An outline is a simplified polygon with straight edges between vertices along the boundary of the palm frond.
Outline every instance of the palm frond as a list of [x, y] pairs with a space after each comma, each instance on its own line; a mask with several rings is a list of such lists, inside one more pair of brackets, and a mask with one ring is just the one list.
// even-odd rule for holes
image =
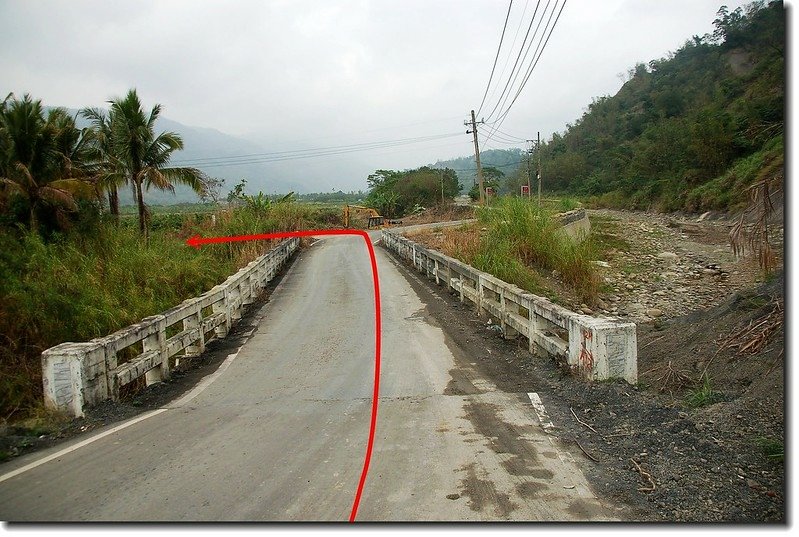
[[39, 189], [39, 194], [41, 198], [55, 205], [67, 208], [68, 210], [75, 211], [78, 209], [77, 204], [72, 194], [64, 190], [58, 188], [54, 188], [49, 186], [46, 186]]
[[145, 188], [149, 190], [151, 186], [159, 190], [168, 191], [174, 193], [175, 189], [174, 186], [165, 175], [163, 170], [152, 167], [148, 167], [143, 170], [143, 176]]
[[190, 167], [173, 167], [160, 170], [171, 184], [182, 184], [188, 186], [197, 193], [201, 194], [205, 193], [207, 186], [206, 186], [209, 179], [207, 175], [199, 169]]
[[54, 188], [58, 190], [64, 191], [70, 194], [74, 197], [87, 198], [91, 198], [95, 193], [95, 186], [94, 182], [78, 179], [63, 179], [50, 182], [45, 188]]
[[162, 108], [161, 104], [155, 104], [152, 108], [149, 117], [147, 121], [147, 128], [150, 132], [154, 130], [155, 124], [160, 115]]
[[[730, 231], [730, 243], [735, 257], [743, 257], [748, 250], [756, 255], [760, 268], [768, 274], [776, 268], [777, 258], [771, 245], [769, 235], [769, 224], [775, 211], [772, 199], [783, 194], [784, 170], [784, 158], [775, 158], [765, 166], [758, 176], [758, 180], [746, 189], [748, 197], [748, 206]], [[753, 224], [747, 225], [748, 218], [755, 220]]]
[[26, 184], [19, 182], [21, 186], [27, 190], [32, 189], [38, 188], [38, 185], [30, 171], [30, 169], [26, 165], [21, 162], [17, 162], [15, 166], [16, 170], [21, 173], [21, 179], [23, 179]]
[[24, 190], [19, 183], [10, 179], [4, 177], [0, 177], [0, 190], [6, 190], [10, 191], [14, 193], [25, 194]]

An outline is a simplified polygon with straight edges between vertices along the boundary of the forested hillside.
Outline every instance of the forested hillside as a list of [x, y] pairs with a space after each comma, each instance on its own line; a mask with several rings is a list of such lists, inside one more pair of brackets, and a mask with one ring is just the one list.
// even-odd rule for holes
[[[507, 176], [513, 173], [520, 165], [524, 158], [524, 150], [517, 148], [508, 149], [492, 149], [481, 152], [481, 165], [485, 168], [494, 168], [497, 172]], [[472, 187], [476, 180], [476, 167], [474, 155], [444, 160], [440, 160], [428, 167], [436, 169], [452, 169], [456, 172], [459, 181], [465, 191], [469, 191]]]
[[[782, 1], [756, 2], [730, 12], [725, 6], [718, 11], [713, 34], [694, 36], [667, 57], [636, 65], [628, 74], [629, 78], [616, 95], [597, 98], [587, 108], [586, 113], [563, 133], [555, 135], [541, 147], [544, 190], [575, 193], [592, 197], [598, 203], [612, 206], [669, 211], [735, 210], [746, 203], [745, 188], [757, 181], [777, 176], [782, 180], [784, 158], [785, 38], [785, 13]], [[519, 182], [518, 172], [507, 182]]]

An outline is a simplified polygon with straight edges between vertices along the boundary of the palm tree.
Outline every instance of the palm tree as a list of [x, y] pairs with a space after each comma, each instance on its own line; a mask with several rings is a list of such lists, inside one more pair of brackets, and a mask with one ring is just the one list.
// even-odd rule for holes
[[119, 198], [118, 189], [127, 183], [128, 176], [123, 163], [114, 155], [112, 147], [112, 138], [111, 116], [101, 109], [95, 108], [85, 108], [79, 113], [92, 123], [92, 142], [89, 151], [91, 161], [95, 164], [99, 190], [107, 192], [110, 212], [118, 223], [119, 217]]
[[38, 212], [46, 207], [55, 210], [57, 217], [61, 217], [65, 209], [72, 211], [77, 210], [76, 198], [81, 197], [91, 197], [94, 191], [85, 162], [87, 145], [91, 133], [76, 128], [74, 119], [62, 108], [51, 109], [46, 118], [40, 100], [33, 101], [27, 93], [21, 101], [10, 95], [0, 104], [0, 187], [8, 193], [19, 195], [27, 200], [30, 213], [30, 228], [38, 231]]
[[147, 236], [147, 211], [143, 196], [144, 191], [152, 187], [174, 192], [174, 184], [186, 184], [199, 194], [204, 193], [206, 177], [199, 169], [187, 167], [167, 167], [172, 153], [183, 148], [182, 138], [175, 132], [163, 132], [156, 136], [154, 130], [155, 124], [161, 112], [161, 106], [157, 104], [151, 109], [149, 115], [145, 113], [135, 89], [131, 89], [124, 98], [110, 101], [111, 152], [125, 168], [129, 181], [133, 188], [135, 198], [138, 208], [140, 233]]

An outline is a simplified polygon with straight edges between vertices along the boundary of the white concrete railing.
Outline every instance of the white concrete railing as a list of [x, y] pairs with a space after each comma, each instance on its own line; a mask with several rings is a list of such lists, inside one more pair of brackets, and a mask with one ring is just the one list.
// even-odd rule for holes
[[[85, 408], [107, 399], [118, 399], [120, 387], [144, 375], [148, 385], [169, 377], [172, 365], [170, 359], [179, 353], [186, 357], [204, 352], [206, 343], [215, 337], [224, 337], [242, 314], [245, 307], [255, 301], [262, 290], [299, 246], [299, 238], [291, 238], [284, 241], [264, 255], [253, 261], [220, 284], [198, 297], [190, 298], [174, 308], [150, 317], [107, 336], [80, 343], [64, 343], [46, 350], [42, 354], [44, 396], [46, 406], [68, 412], [75, 416], [83, 416]], [[120, 364], [119, 355], [129, 348], [126, 354], [137, 353], [129, 360]]]
[[506, 336], [524, 335], [529, 340], [529, 351], [533, 354], [543, 353], [560, 357], [579, 375], [590, 380], [621, 378], [630, 383], [637, 383], [637, 340], [635, 324], [614, 319], [595, 318], [573, 312], [459, 261], [434, 250], [428, 249], [392, 231], [382, 230], [382, 242], [385, 247], [412, 263], [417, 270], [458, 293], [462, 302], [467, 300], [475, 304], [479, 315], [487, 313], [497, 319]]

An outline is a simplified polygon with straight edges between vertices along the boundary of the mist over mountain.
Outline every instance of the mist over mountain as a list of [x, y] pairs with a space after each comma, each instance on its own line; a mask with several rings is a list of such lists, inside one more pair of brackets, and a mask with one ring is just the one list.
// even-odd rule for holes
[[[494, 167], [507, 176], [513, 174], [524, 162], [525, 152], [519, 148], [511, 148], [507, 149], [490, 149], [480, 153], [482, 167]], [[439, 160], [427, 166], [436, 169], [450, 168], [456, 172], [463, 191], [468, 191], [476, 182], [476, 164], [474, 155], [458, 157], [443, 160]]]
[[[210, 176], [225, 180], [221, 192], [222, 197], [244, 178], [246, 182], [245, 193], [256, 194], [261, 191], [270, 195], [292, 192], [301, 193], [361, 190], [366, 188], [366, 177], [372, 171], [386, 166], [380, 166], [381, 158], [359, 154], [338, 155], [314, 158], [294, 158], [281, 161], [263, 162], [268, 154], [309, 149], [298, 144], [280, 141], [260, 143], [241, 137], [230, 135], [211, 128], [191, 126], [161, 116], [156, 123], [156, 132], [171, 131], [178, 133], [184, 141], [184, 149], [174, 154], [171, 164], [177, 166], [189, 166], [198, 168]], [[505, 150], [489, 150], [481, 152], [482, 166], [492, 166], [509, 175], [517, 168], [524, 155], [523, 149], [514, 148]], [[474, 155], [435, 161], [431, 168], [450, 168], [455, 170], [466, 192], [474, 184], [476, 171]], [[178, 185], [174, 193], [155, 190], [146, 193], [147, 204], [164, 205], [199, 202], [199, 198], [190, 188]], [[133, 205], [133, 193], [127, 188], [120, 190], [120, 200], [123, 205]], [[79, 110], [67, 108], [69, 113], [75, 116], [78, 128], [88, 127], [90, 123], [79, 114]]]
[[[167, 118], [162, 117], [157, 120], [155, 132], [174, 131], [180, 135], [184, 143], [184, 150], [175, 153], [171, 165], [196, 167], [213, 177], [223, 179], [225, 183], [221, 191], [223, 196], [242, 179], [246, 179], [246, 192], [254, 194], [260, 191], [269, 194], [279, 194], [293, 191], [299, 193], [315, 192], [329, 190], [326, 183], [309, 179], [307, 175], [299, 175], [292, 168], [293, 162], [256, 162], [266, 153], [275, 152], [251, 141], [227, 134], [211, 128], [189, 126]], [[174, 193], [152, 190], [148, 191], [146, 197], [148, 204], [161, 205], [198, 202], [200, 198], [187, 186], [177, 186]], [[71, 115], [77, 115], [76, 125], [80, 128], [89, 126], [89, 122], [78, 114], [79, 110], [67, 109]], [[120, 193], [122, 204], [133, 204], [132, 192], [124, 188]], [[233, 164], [230, 157], [253, 156], [240, 164]]]

